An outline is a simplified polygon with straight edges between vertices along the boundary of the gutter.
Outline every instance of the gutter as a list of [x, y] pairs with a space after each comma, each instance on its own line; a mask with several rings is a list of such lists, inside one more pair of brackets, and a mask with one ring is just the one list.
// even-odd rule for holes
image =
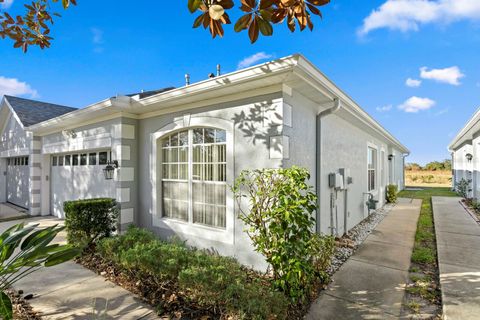
[[320, 203], [322, 179], [321, 173], [322, 159], [321, 161], [322, 155], [322, 140], [321, 129], [322, 119], [327, 116], [338, 112], [342, 107], [342, 102], [338, 97], [334, 99], [334, 106], [323, 111], [317, 114], [316, 119], [316, 191], [317, 199], [316, 222], [316, 231], [319, 235], [321, 233], [321, 229], [320, 220], [321, 216], [320, 211]]

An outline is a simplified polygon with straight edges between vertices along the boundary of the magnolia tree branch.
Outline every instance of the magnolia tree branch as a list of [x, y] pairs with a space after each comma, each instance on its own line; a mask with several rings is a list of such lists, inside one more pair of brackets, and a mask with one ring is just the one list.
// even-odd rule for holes
[[[235, 23], [233, 28], [235, 32], [247, 31], [251, 43], [256, 42], [260, 35], [267, 36], [272, 36], [274, 32], [274, 26], [285, 23], [291, 32], [308, 29], [313, 30], [312, 16], [315, 15], [321, 18], [322, 14], [319, 7], [329, 4], [330, 0], [188, 0], [188, 10], [193, 14], [200, 13], [194, 20], [193, 28], [202, 27], [209, 30], [213, 38], [224, 36], [224, 25], [232, 24], [228, 11], [232, 10], [237, 4], [237, 9], [243, 14]], [[51, 43], [50, 28], [54, 23], [53, 17], [61, 17], [52, 6], [60, 1], [64, 10], [77, 4], [77, 0], [29, 0], [24, 5], [25, 13], [16, 15], [9, 13], [5, 10], [0, 11], [0, 35], [2, 39], [8, 38], [14, 41], [14, 48], [21, 48], [25, 53], [29, 46], [37, 46], [42, 49], [50, 47]], [[0, 0], [0, 5], [6, 1]]]

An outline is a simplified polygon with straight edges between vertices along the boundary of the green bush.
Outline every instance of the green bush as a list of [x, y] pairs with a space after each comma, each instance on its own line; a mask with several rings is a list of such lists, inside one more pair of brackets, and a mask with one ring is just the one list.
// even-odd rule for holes
[[[265, 169], [249, 171], [243, 171], [236, 180], [233, 190], [241, 211], [240, 218], [247, 227], [247, 232], [257, 251], [263, 255], [272, 268], [275, 286], [282, 291], [295, 302], [302, 300], [306, 297], [318, 279], [319, 273], [315, 265], [317, 259], [322, 262], [318, 265], [326, 265], [331, 251], [330, 247], [324, 252], [324, 243], [332, 244], [331, 240], [323, 243], [313, 231], [315, 226], [314, 213], [316, 209], [316, 196], [312, 188], [307, 183], [311, 176], [305, 168], [293, 167], [286, 169]], [[249, 202], [248, 211], [242, 210], [242, 201], [245, 197]]]
[[460, 181], [455, 184], [456, 190], [459, 195], [464, 199], [468, 199], [469, 197], [469, 193], [471, 190], [470, 185], [472, 181], [473, 180], [462, 178]]
[[67, 233], [67, 239], [69, 243], [76, 245], [89, 245], [104, 237], [108, 237], [116, 231], [116, 226], [119, 213], [119, 209], [115, 199], [104, 198], [100, 199], [69, 201], [64, 202], [65, 222]]
[[234, 319], [240, 318], [251, 319], [285, 319], [289, 303], [283, 294], [272, 289], [269, 285], [251, 278], [238, 262], [234, 259], [210, 254], [206, 252], [187, 247], [183, 242], [178, 241], [168, 242], [157, 239], [151, 232], [131, 226], [124, 235], [103, 239], [97, 243], [97, 251], [104, 259], [112, 261], [117, 265], [135, 276], [141, 281], [143, 277], [153, 277], [158, 284], [167, 281], [173, 283], [178, 287], [184, 298], [198, 305], [210, 310], [216, 310]]
[[391, 184], [387, 186], [386, 199], [388, 203], [396, 203], [397, 199], [398, 189], [397, 185], [395, 185]]

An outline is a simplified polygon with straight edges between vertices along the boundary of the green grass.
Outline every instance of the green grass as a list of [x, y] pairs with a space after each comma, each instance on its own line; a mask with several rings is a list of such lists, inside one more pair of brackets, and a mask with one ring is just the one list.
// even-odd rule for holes
[[[413, 285], [405, 290], [413, 296], [417, 296], [432, 302], [436, 301], [440, 298], [440, 293], [438, 287], [438, 278], [433, 278], [429, 276], [433, 271], [438, 274], [436, 242], [432, 207], [431, 202], [432, 196], [442, 196], [449, 197], [458, 195], [449, 188], [424, 188], [424, 190], [414, 191], [401, 191], [398, 196], [404, 198], [422, 199], [422, 205], [417, 227], [414, 246], [411, 259], [412, 264], [410, 271], [414, 273], [422, 273], [427, 276], [421, 277], [413, 274], [409, 277]], [[418, 312], [420, 307], [414, 300], [406, 301], [406, 306], [416, 312]]]

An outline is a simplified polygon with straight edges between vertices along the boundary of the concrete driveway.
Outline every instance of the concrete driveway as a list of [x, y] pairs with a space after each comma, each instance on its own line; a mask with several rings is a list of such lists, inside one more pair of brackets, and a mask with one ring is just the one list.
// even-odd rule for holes
[[[153, 308], [143, 303], [138, 297], [126, 290], [106, 280], [102, 277], [91, 271], [73, 262], [68, 262], [52, 267], [43, 269], [24, 278], [15, 284], [15, 289], [24, 291], [24, 295], [32, 293], [35, 297], [29, 302], [35, 311], [40, 313], [43, 319], [124, 319], [128, 320], [139, 319], [157, 319]], [[54, 217], [39, 217], [24, 220], [25, 223], [40, 223], [39, 227], [45, 227], [64, 222]], [[0, 233], [11, 226], [22, 221], [17, 221], [0, 222]], [[66, 235], [64, 231], [57, 237], [55, 242], [65, 242]]]
[[27, 210], [8, 203], [0, 203], [0, 221], [4, 220], [8, 220], [18, 218], [23, 218], [27, 217], [28, 214]]

